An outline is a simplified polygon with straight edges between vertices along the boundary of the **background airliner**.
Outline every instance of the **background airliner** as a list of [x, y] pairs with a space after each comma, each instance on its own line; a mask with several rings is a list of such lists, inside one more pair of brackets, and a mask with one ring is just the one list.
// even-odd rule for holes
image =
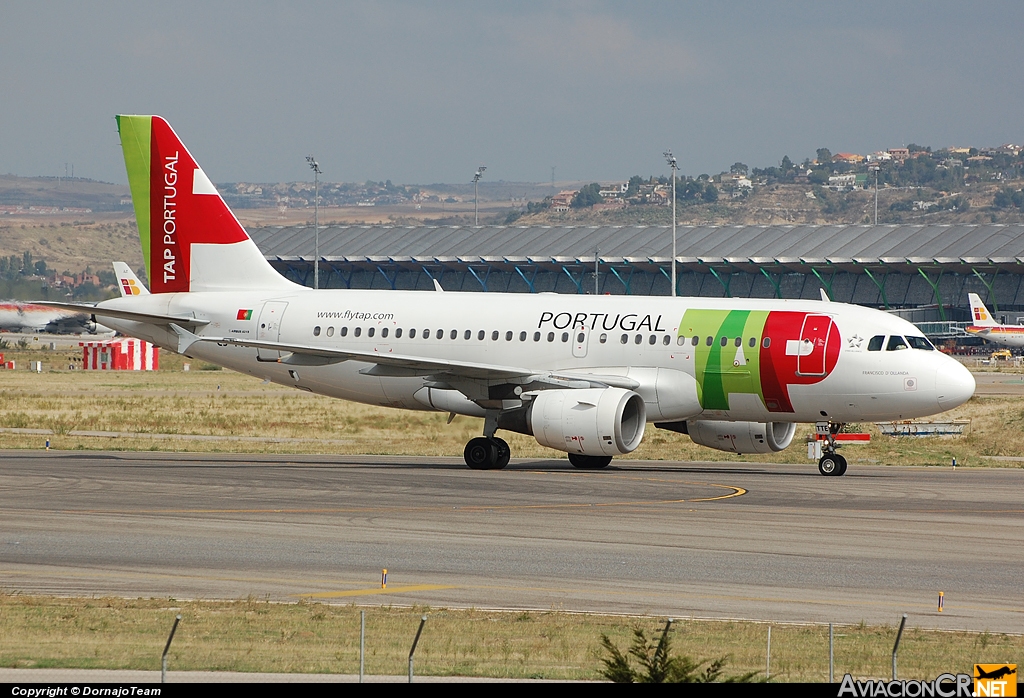
[[97, 332], [97, 324], [89, 318], [89, 314], [80, 311], [58, 310], [50, 306], [16, 301], [0, 302], [0, 331], [11, 332], [44, 332], [52, 334], [76, 334]]
[[302, 390], [376, 405], [483, 417], [483, 435], [468, 442], [464, 455], [471, 469], [503, 468], [510, 460], [509, 446], [495, 434], [500, 429], [532, 435], [540, 444], [566, 453], [577, 468], [599, 468], [639, 447], [648, 423], [686, 434], [697, 444], [735, 453], [764, 453], [789, 447], [798, 422], [816, 423], [829, 434], [818, 469], [824, 475], [844, 475], [847, 465], [832, 437], [845, 422], [921, 417], [948, 410], [970, 399], [976, 384], [964, 366], [936, 350], [913, 324], [879, 311], [826, 301], [758, 300], [541, 294], [517, 295], [365, 290], [314, 290], [288, 282], [270, 266], [166, 121], [156, 116], [118, 116], [118, 124], [150, 286], [147, 293], [125, 264], [115, 264], [124, 296], [94, 305], [50, 304], [90, 312], [104, 324], [169, 349]]
[[1024, 325], [1004, 325], [996, 322], [978, 294], [969, 293], [972, 315], [972, 324], [964, 329], [969, 333], [990, 341], [1010, 347], [1024, 347]]

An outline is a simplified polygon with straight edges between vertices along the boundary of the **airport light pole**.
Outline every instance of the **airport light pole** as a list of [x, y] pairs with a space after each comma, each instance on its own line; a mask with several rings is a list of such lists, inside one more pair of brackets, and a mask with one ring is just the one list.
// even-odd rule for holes
[[305, 158], [310, 167], [314, 171], [315, 183], [315, 212], [314, 217], [315, 239], [314, 279], [314, 289], [319, 289], [319, 240], [318, 207], [319, 200], [318, 189], [318, 177], [321, 171], [317, 162], [311, 154]]
[[676, 221], [676, 177], [678, 166], [676, 159], [670, 150], [663, 153], [672, 171], [672, 249], [671, 272], [671, 296], [675, 297], [677, 293], [676, 262], [677, 254]]
[[487, 169], [486, 166], [480, 166], [475, 173], [473, 178], [474, 186], [474, 204], [475, 226], [479, 226], [478, 211], [478, 185], [479, 181], [483, 175], [483, 172]]
[[875, 174], [874, 218], [874, 225], [877, 226], [878, 222], [878, 173], [880, 169], [880, 166], [876, 164], [871, 166], [870, 168]]

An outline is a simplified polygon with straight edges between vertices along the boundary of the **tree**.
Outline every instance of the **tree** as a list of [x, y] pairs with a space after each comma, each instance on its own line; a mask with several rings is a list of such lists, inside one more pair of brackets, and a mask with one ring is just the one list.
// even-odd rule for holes
[[30, 274], [32, 269], [32, 253], [26, 250], [23, 254], [23, 258], [21, 270], [23, 274]]
[[34, 273], [39, 276], [45, 276], [47, 272], [47, 266], [45, 260], [40, 260], [34, 263]]
[[784, 172], [782, 173], [787, 173], [794, 168], [794, 166], [788, 155], [783, 157], [780, 168]]
[[600, 193], [600, 185], [597, 183], [591, 183], [581, 188], [574, 196], [570, 204], [571, 208], [588, 208], [602, 201]]
[[[633, 628], [633, 643], [624, 655], [606, 634], [602, 634], [601, 643], [608, 655], [601, 660], [605, 667], [599, 671], [607, 679], [616, 683], [709, 683], [721, 681], [750, 683], [756, 678], [757, 672], [732, 677], [722, 678], [721, 674], [727, 660], [723, 657], [712, 661], [704, 660], [696, 661], [686, 656], [671, 656], [670, 620], [657, 641], [648, 640], [642, 627], [638, 625]], [[640, 667], [634, 667], [631, 658], [636, 660]]]
[[719, 195], [718, 189], [712, 183], [708, 183], [704, 189], [702, 194], [702, 198], [705, 202], [712, 203], [717, 202]]
[[832, 155], [831, 151], [827, 148], [820, 148], [816, 150], [816, 159], [819, 164], [827, 164], [831, 163], [832, 159]]
[[830, 172], [826, 169], [816, 169], [809, 175], [809, 179], [812, 184], [823, 185], [828, 183]]
[[735, 162], [730, 168], [730, 174], [738, 174], [744, 176], [748, 174], [749, 170], [748, 166], [741, 162]]
[[635, 196], [638, 192], [640, 186], [644, 184], [644, 179], [638, 175], [634, 175], [629, 178], [625, 195], [626, 199]]

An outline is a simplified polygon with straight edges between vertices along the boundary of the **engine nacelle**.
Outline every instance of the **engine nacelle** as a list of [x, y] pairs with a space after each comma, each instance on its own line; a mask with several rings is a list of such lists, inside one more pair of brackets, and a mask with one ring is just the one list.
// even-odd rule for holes
[[792, 443], [796, 428], [795, 422], [775, 422], [765, 423], [695, 420], [686, 422], [687, 432], [692, 441], [700, 445], [720, 450], [741, 454], [778, 452], [786, 448]]
[[532, 401], [527, 416], [529, 427], [539, 444], [565, 452], [596, 456], [613, 456], [631, 452], [639, 446], [644, 434], [646, 423], [646, 410], [643, 398], [635, 392], [620, 388], [594, 388], [588, 389], [548, 390], [538, 392]]

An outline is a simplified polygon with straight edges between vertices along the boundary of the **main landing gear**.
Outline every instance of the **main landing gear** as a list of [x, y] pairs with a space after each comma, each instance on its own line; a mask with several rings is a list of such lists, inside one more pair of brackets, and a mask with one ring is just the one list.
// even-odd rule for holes
[[471, 469], [482, 470], [493, 470], [502, 469], [510, 462], [510, 447], [503, 439], [492, 437], [478, 437], [470, 440], [464, 451], [465, 462]]
[[844, 476], [847, 470], [847, 460], [836, 452], [839, 447], [835, 437], [844, 425], [834, 422], [820, 423], [816, 426], [817, 432], [825, 437], [822, 441], [822, 448], [823, 454], [818, 463], [819, 474], [826, 476]]

